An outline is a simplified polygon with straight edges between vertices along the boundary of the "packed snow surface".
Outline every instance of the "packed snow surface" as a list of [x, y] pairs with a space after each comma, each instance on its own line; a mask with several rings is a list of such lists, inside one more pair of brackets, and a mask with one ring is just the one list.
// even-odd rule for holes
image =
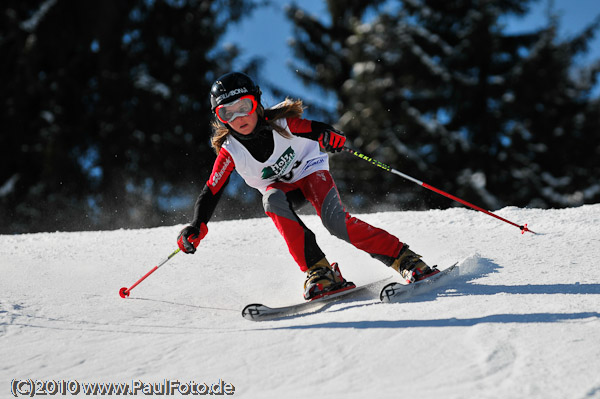
[[[527, 223], [538, 235], [528, 233], [478, 212], [462, 208], [421, 212], [398, 212], [355, 215], [398, 236], [429, 263], [444, 268], [458, 261], [461, 274], [442, 287], [401, 304], [381, 304], [376, 298], [378, 291], [340, 302], [310, 315], [257, 323], [241, 318], [241, 309], [250, 302], [278, 306], [300, 302], [304, 275], [295, 264], [269, 218], [209, 223], [209, 232], [195, 255], [177, 254], [122, 299], [117, 291], [130, 286], [176, 249], [176, 236], [182, 225], [151, 229], [0, 236], [0, 397], [9, 398], [17, 380], [142, 383], [193, 382], [199, 385], [225, 384], [235, 398], [358, 398], [381, 397], [441, 398], [600, 398], [600, 204], [560, 210], [504, 208], [496, 214], [520, 224]], [[345, 277], [359, 285], [394, 276], [392, 270], [346, 243], [328, 234], [316, 216], [303, 216], [330, 260], [338, 262]]]

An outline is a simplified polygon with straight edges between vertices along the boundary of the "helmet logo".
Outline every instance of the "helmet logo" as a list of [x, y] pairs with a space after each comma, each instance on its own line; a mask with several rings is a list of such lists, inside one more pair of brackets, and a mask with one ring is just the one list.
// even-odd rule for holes
[[241, 87], [230, 91], [230, 92], [224, 94], [216, 98], [216, 102], [217, 104], [226, 99], [232, 96], [233, 96], [244, 93], [248, 93], [248, 91], [245, 87]]

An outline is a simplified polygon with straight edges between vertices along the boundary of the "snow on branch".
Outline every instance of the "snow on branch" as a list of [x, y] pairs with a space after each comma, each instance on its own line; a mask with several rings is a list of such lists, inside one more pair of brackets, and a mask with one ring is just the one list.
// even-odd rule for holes
[[31, 32], [35, 31], [37, 27], [41, 21], [47, 13], [57, 2], [57, 0], [46, 0], [34, 14], [28, 19], [20, 23], [20, 27], [24, 30], [31, 33]]
[[148, 91], [155, 94], [161, 95], [163, 98], [168, 99], [171, 95], [171, 89], [165, 84], [159, 81], [155, 78], [150, 75], [143, 67], [142, 69], [137, 75], [134, 82], [134, 86], [140, 89]]

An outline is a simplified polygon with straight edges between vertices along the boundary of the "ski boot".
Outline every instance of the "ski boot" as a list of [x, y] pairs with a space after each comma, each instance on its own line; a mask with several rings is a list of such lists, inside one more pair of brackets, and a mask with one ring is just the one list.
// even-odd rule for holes
[[408, 245], [404, 244], [398, 256], [394, 262], [390, 267], [399, 273], [405, 279], [407, 284], [413, 283], [426, 277], [434, 271], [421, 259], [421, 255], [415, 253], [409, 249]]
[[338, 291], [347, 288], [353, 288], [354, 284], [346, 281], [342, 276], [337, 263], [329, 264], [325, 257], [312, 266], [307, 271], [307, 276], [304, 285], [304, 298], [307, 300], [312, 300], [326, 295], [334, 291]]

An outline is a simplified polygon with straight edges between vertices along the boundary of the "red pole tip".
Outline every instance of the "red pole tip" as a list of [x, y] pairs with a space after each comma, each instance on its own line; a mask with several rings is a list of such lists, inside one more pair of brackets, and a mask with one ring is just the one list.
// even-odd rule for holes
[[523, 225], [525, 226], [520, 226], [521, 230], [521, 234], [524, 234], [525, 232], [529, 232], [533, 234], [538, 234], [533, 231], [529, 229], [528, 228], [527, 224]]
[[130, 293], [127, 287], [123, 287], [119, 290], [119, 294], [121, 298], [125, 298], [129, 296], [130, 294]]

